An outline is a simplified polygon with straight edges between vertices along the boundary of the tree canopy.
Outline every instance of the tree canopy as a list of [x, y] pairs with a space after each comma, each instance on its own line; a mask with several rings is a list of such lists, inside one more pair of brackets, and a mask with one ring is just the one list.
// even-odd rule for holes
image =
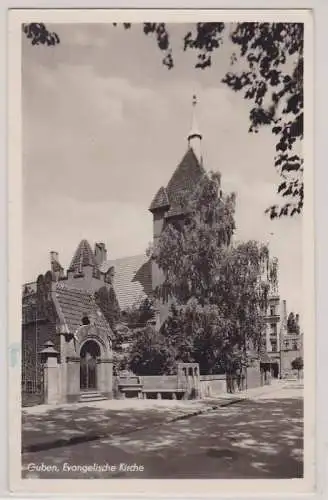
[[254, 241], [239, 243], [233, 243], [235, 199], [234, 194], [223, 194], [220, 184], [220, 175], [213, 173], [204, 175], [189, 199], [185, 201], [185, 214], [183, 220], [168, 222], [153, 249], [152, 257], [162, 270], [165, 279], [155, 292], [158, 299], [170, 304], [170, 312], [159, 332], [148, 332], [145, 338], [138, 338], [135, 350], [140, 364], [146, 365], [151, 350], [169, 353], [171, 366], [173, 361], [198, 362], [202, 373], [211, 373], [224, 370], [229, 371], [246, 363], [249, 352], [260, 350], [264, 325], [263, 316], [266, 309], [270, 283], [276, 279], [276, 263], [271, 261], [267, 247]]
[[296, 315], [292, 312], [291, 312], [288, 317], [287, 322], [287, 332], [290, 334], [298, 334], [300, 333], [299, 316], [297, 313]]
[[159, 297], [170, 295], [173, 302], [171, 316], [163, 327], [163, 333], [177, 349], [177, 357], [184, 361], [197, 360], [203, 369], [209, 371], [217, 368], [217, 363], [226, 364], [230, 361], [245, 358], [246, 352], [251, 348], [259, 349], [264, 326], [263, 315], [266, 308], [270, 283], [277, 279], [276, 263], [271, 261], [267, 247], [254, 241], [233, 244], [235, 199], [234, 194], [223, 194], [220, 184], [220, 175], [212, 173], [203, 177], [188, 202], [186, 213], [183, 223], [175, 224], [167, 224], [153, 251], [153, 257], [164, 273], [165, 280], [156, 292]]
[[114, 331], [117, 323], [120, 317], [120, 309], [116, 294], [112, 286], [109, 288], [103, 285], [99, 290], [95, 292], [95, 300], [98, 306], [101, 310], [113, 331]]
[[[304, 57], [304, 25], [300, 23], [237, 23], [228, 25], [222, 23], [197, 23], [185, 34], [182, 42], [184, 50], [194, 50], [196, 54], [195, 67], [204, 70], [213, 64], [213, 54], [229, 39], [235, 49], [231, 54], [231, 67], [223, 78], [222, 82], [252, 103], [249, 117], [250, 123], [249, 132], [256, 133], [264, 126], [270, 127], [273, 134], [278, 137], [275, 148], [274, 165], [281, 179], [276, 191], [283, 197], [282, 206], [273, 205], [266, 209], [271, 218], [296, 215], [302, 213], [304, 196], [303, 173], [304, 166], [301, 145], [303, 138], [303, 110], [304, 106], [303, 85]], [[164, 23], [151, 23], [147, 22], [140, 25], [147, 36], [153, 36], [163, 55], [163, 64], [170, 70], [174, 69], [175, 62], [170, 40], [169, 26]], [[49, 31], [44, 24], [31, 23], [23, 25], [23, 30], [33, 45], [43, 44], [54, 45], [60, 42], [58, 35]], [[131, 23], [124, 23], [123, 27], [128, 30], [132, 27]]]
[[164, 337], [160, 333], [155, 331], [153, 327], [147, 326], [146, 328], [139, 330], [130, 352], [129, 357], [129, 367], [136, 375], [155, 375], [170, 374], [174, 372], [175, 364], [175, 353], [172, 347], [166, 342]]

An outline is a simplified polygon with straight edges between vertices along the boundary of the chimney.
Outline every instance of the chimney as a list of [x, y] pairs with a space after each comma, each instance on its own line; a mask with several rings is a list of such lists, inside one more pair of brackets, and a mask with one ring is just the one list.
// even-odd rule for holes
[[105, 243], [101, 242], [97, 242], [95, 245], [95, 249], [94, 253], [95, 255], [95, 259], [99, 267], [99, 265], [100, 265], [107, 260], [107, 252], [106, 248]]
[[286, 335], [287, 331], [287, 311], [286, 300], [282, 300], [281, 303], [281, 313], [280, 317], [281, 333], [282, 335]]
[[50, 256], [51, 266], [54, 262], [58, 262], [59, 258], [59, 253], [54, 251], [52, 251], [50, 252]]
[[59, 260], [59, 253], [51, 250], [50, 255], [51, 272], [55, 275], [56, 279], [57, 280], [63, 277], [63, 268], [60, 263]]
[[282, 314], [283, 318], [282, 318], [285, 323], [287, 324], [287, 311], [286, 300], [283, 300], [282, 303]]

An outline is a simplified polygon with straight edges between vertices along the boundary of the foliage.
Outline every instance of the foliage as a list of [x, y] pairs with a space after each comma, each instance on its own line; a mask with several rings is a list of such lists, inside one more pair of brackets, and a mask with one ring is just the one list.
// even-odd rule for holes
[[[212, 283], [217, 279], [217, 270], [225, 247], [230, 243], [235, 227], [234, 221], [235, 195], [224, 195], [220, 188], [220, 175], [212, 173], [209, 175], [205, 174], [197, 186], [191, 198], [187, 200], [188, 206], [183, 224], [167, 224], [160, 237], [159, 242], [153, 249], [153, 257], [166, 276], [165, 288], [169, 291], [170, 295], [175, 297], [179, 304], [185, 304], [189, 298], [195, 297], [202, 302], [214, 299]], [[156, 292], [161, 294], [161, 289]]]
[[292, 312], [291, 312], [288, 317], [287, 322], [287, 332], [290, 334], [299, 334], [300, 332], [299, 320], [299, 316], [297, 313], [296, 315]]
[[296, 357], [291, 363], [292, 368], [293, 370], [297, 370], [299, 371], [303, 369], [304, 365], [303, 358], [301, 357]]
[[[266, 210], [272, 218], [302, 213], [304, 195], [303, 174], [303, 159], [300, 152], [303, 135], [303, 118], [304, 98], [303, 94], [304, 48], [304, 25], [300, 23], [248, 23], [235, 23], [228, 37], [239, 51], [231, 53], [231, 65], [235, 69], [226, 73], [223, 82], [234, 91], [243, 92], [243, 98], [252, 102], [249, 132], [258, 132], [261, 126], [270, 126], [273, 134], [277, 135], [276, 152], [274, 164], [281, 178], [278, 191], [286, 201], [281, 208], [274, 204]], [[196, 50], [197, 54], [196, 68], [204, 69], [212, 65], [214, 51], [218, 50], [225, 40], [224, 33], [227, 27], [224, 23], [197, 23], [195, 27], [184, 36], [184, 50]], [[158, 46], [167, 53], [163, 63], [170, 69], [175, 65], [169, 43], [169, 35], [166, 24], [152, 24], [151, 34], [160, 28], [162, 36], [167, 42], [162, 46], [158, 41]], [[243, 68], [238, 70], [238, 65]]]
[[122, 312], [122, 319], [126, 323], [132, 328], [138, 328], [145, 327], [149, 321], [153, 320], [155, 314], [153, 301], [150, 297], [145, 297], [133, 304], [133, 306], [126, 309]]
[[[280, 207], [274, 205], [268, 208], [267, 213], [273, 218], [302, 213], [304, 195], [303, 174], [303, 159], [300, 150], [303, 137], [303, 118], [304, 98], [303, 94], [304, 48], [304, 25], [300, 23], [248, 23], [235, 23], [228, 36], [239, 52], [231, 53], [231, 64], [234, 68], [226, 73], [223, 82], [234, 91], [243, 92], [243, 97], [251, 102], [249, 132], [258, 132], [261, 126], [270, 126], [273, 134], [277, 135], [276, 152], [274, 164], [281, 178], [277, 191], [287, 201]], [[224, 23], [197, 23], [192, 31], [184, 34], [184, 50], [196, 50], [197, 54], [196, 68], [204, 69], [212, 65], [214, 52], [226, 41], [225, 34], [227, 27]], [[169, 33], [166, 25], [162, 23], [152, 23], [145, 33], [161, 33], [157, 40], [158, 47], [166, 53], [162, 63], [170, 69], [175, 65], [169, 41]]]
[[161, 333], [157, 332], [151, 326], [147, 326], [139, 331], [132, 346], [130, 354], [130, 361], [129, 365], [131, 370], [137, 375], [156, 375], [169, 374], [173, 372], [175, 367], [175, 353], [171, 346], [166, 342], [164, 337]]
[[108, 288], [104, 286], [99, 289], [99, 290], [95, 292], [95, 300], [97, 305], [98, 305], [112, 329], [115, 330], [116, 325], [120, 317], [120, 310], [117, 298], [113, 287]]
[[32, 45], [42, 45], [53, 46], [59, 44], [60, 40], [58, 34], [54, 32], [50, 32], [43, 23], [26, 23], [22, 25], [22, 29], [26, 36], [31, 42]]
[[243, 91], [245, 99], [252, 101], [253, 106], [250, 112], [250, 132], [258, 132], [260, 126], [270, 126], [273, 134], [277, 135], [276, 152], [274, 163], [282, 180], [277, 191], [288, 201], [280, 208], [276, 205], [268, 209], [271, 219], [280, 216], [298, 214], [302, 212], [304, 195], [303, 178], [303, 159], [300, 152], [303, 135], [303, 69], [304, 61], [303, 57], [304, 27], [302, 23], [239, 23], [231, 35], [232, 42], [239, 47], [239, 58], [248, 66], [240, 72], [229, 72], [223, 80], [229, 87], [236, 91]]
[[169, 345], [174, 349], [176, 361], [185, 362], [195, 362], [199, 363], [201, 373], [209, 374], [213, 373], [222, 372], [222, 365], [224, 349], [230, 345], [229, 332], [227, 321], [221, 317], [219, 308], [214, 304], [201, 306], [196, 298], [191, 298], [185, 306], [172, 306], [171, 312], [161, 331]]
[[267, 247], [254, 241], [232, 244], [232, 238], [234, 230], [234, 195], [224, 195], [220, 187], [220, 175], [213, 174], [205, 175], [188, 202], [185, 219], [178, 224], [172, 223], [167, 224], [153, 250], [153, 257], [164, 273], [165, 281], [156, 291], [156, 295], [160, 298], [167, 296], [174, 300], [169, 318], [164, 325], [162, 331], [169, 344], [176, 350], [176, 357], [184, 361], [199, 361], [202, 371], [212, 372], [223, 366], [227, 369], [244, 359], [249, 348], [259, 350], [264, 327], [263, 313], [266, 309], [270, 282], [276, 280], [277, 266], [271, 264]]

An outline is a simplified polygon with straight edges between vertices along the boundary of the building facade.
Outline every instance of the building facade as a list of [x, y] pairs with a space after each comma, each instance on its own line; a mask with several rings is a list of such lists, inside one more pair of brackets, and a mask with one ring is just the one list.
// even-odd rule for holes
[[266, 329], [265, 334], [265, 347], [262, 362], [270, 371], [273, 377], [278, 378], [283, 378], [289, 375], [292, 371], [292, 362], [298, 357], [303, 358], [303, 335], [299, 330], [299, 333], [294, 332], [292, 333], [288, 331], [287, 318], [287, 306], [285, 300], [281, 300], [279, 294], [274, 294], [269, 297], [267, 311], [265, 318]]

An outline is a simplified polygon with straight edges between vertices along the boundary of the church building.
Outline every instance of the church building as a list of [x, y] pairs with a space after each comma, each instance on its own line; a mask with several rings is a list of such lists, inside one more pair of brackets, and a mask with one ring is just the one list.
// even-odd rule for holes
[[[113, 377], [112, 328], [118, 317], [143, 299], [152, 297], [154, 291], [163, 281], [163, 275], [154, 260], [144, 254], [112, 260], [108, 258], [104, 242], [96, 242], [93, 250], [85, 238], [78, 244], [66, 273], [61, 264], [58, 252], [50, 252], [50, 269], [38, 277], [35, 282], [24, 284], [22, 294], [22, 405], [45, 403], [82, 401], [113, 397]], [[150, 203], [149, 209], [153, 219], [153, 244], [157, 242], [165, 226], [184, 217], [186, 208], [185, 204], [205, 173], [202, 154], [202, 137], [196, 122], [196, 99], [194, 95], [192, 126], [188, 136], [186, 151], [166, 186], [161, 186]], [[269, 353], [269, 358], [264, 360], [265, 364], [274, 368], [276, 377], [281, 369], [280, 348], [283, 331], [280, 335], [282, 315], [278, 312], [280, 299], [277, 289], [270, 301], [270, 311], [266, 320], [267, 328], [265, 353]], [[160, 326], [167, 317], [169, 307], [167, 301], [157, 301], [156, 326]]]
[[[52, 251], [50, 255], [50, 270], [39, 276], [35, 282], [23, 285], [22, 297], [22, 404], [37, 404], [45, 401], [45, 376], [55, 378], [52, 401], [65, 402], [84, 400], [92, 392], [100, 398], [112, 398], [112, 340], [111, 315], [128, 309], [143, 298], [151, 297], [154, 289], [160, 284], [163, 277], [155, 262], [144, 255], [139, 255], [113, 260], [108, 259], [105, 243], [97, 242], [93, 250], [87, 240], [82, 240], [75, 251], [66, 273], [60, 263], [58, 252]], [[155, 195], [150, 205], [149, 209], [153, 217], [153, 239], [155, 243], [166, 224], [183, 217], [185, 208], [182, 201], [192, 193], [205, 171], [203, 165], [201, 146], [202, 136], [197, 127], [195, 112], [197, 99], [194, 95], [192, 128], [188, 136], [187, 150], [174, 172], [166, 187], [162, 186]], [[158, 322], [162, 323], [168, 311], [165, 307], [159, 310]], [[105, 297], [108, 307], [104, 308], [104, 301], [99, 300], [100, 296]]]

